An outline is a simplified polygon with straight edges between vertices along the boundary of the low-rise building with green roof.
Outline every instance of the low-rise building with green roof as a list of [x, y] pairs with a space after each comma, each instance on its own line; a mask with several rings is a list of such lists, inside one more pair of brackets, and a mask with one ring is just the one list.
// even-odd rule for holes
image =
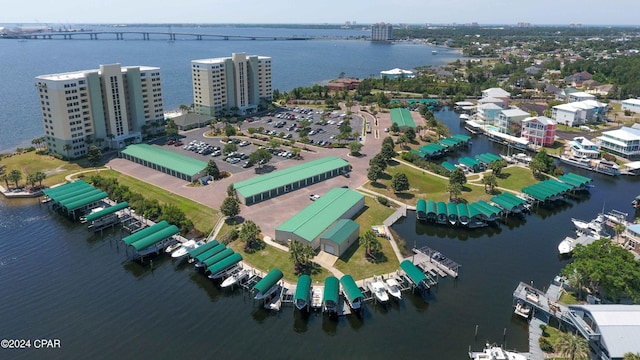
[[333, 156], [326, 157], [281, 170], [258, 176], [242, 181], [233, 184], [238, 200], [245, 205], [251, 205], [319, 182], [339, 175], [348, 173], [350, 170], [350, 165], [346, 160]]
[[[307, 245], [311, 245], [314, 249], [318, 249], [321, 245], [320, 237], [337, 221], [341, 219], [350, 219], [364, 207], [364, 195], [347, 188], [333, 188], [275, 229], [275, 240], [282, 243], [297, 240]], [[344, 229], [337, 227], [335, 233], [329, 231], [326, 236], [335, 240], [340, 240], [340, 244], [328, 239], [323, 243], [330, 246], [324, 246], [322, 250], [333, 250], [337, 255], [337, 250], [343, 251], [346, 242], [353, 241], [353, 225], [343, 224]]]
[[205, 176], [208, 163], [203, 161], [199, 160], [157, 147], [147, 144], [135, 144], [128, 146], [119, 153], [120, 157], [181, 179], [191, 182]]
[[397, 124], [401, 128], [405, 127], [410, 127], [415, 129], [416, 125], [413, 119], [410, 111], [404, 108], [395, 108], [390, 110], [390, 113], [392, 122]]
[[321, 250], [333, 255], [340, 256], [358, 239], [360, 227], [359, 224], [350, 219], [339, 219], [323, 233], [320, 236], [320, 246]]

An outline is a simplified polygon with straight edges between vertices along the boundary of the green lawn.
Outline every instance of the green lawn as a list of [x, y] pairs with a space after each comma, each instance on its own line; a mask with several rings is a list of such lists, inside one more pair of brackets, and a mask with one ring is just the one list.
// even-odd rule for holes
[[517, 166], [513, 166], [503, 169], [500, 178], [498, 178], [498, 186], [519, 192], [523, 188], [539, 182], [539, 180], [535, 179], [530, 169]]
[[[383, 274], [390, 273], [397, 270], [400, 265], [388, 239], [383, 238], [379, 238], [382, 248], [377, 264], [370, 261], [365, 257], [365, 248], [356, 243], [349, 248], [336, 262], [334, 266], [342, 272], [351, 275], [356, 279], [363, 279], [378, 274]], [[354, 220], [360, 225], [360, 234], [362, 234], [374, 225], [381, 225], [385, 219], [392, 215], [395, 209], [383, 206], [374, 199], [367, 196], [365, 198], [365, 210], [358, 215]]]
[[23, 175], [20, 184], [24, 184], [28, 173], [32, 174], [36, 172], [41, 171], [47, 174], [47, 178], [41, 183], [47, 187], [65, 182], [65, 176], [78, 172], [92, 169], [85, 160], [73, 161], [64, 161], [48, 155], [40, 155], [33, 151], [17, 155], [5, 156], [0, 159], [0, 165], [6, 166], [5, 171], [8, 173], [13, 170], [19, 170]]
[[141, 194], [148, 199], [156, 199], [159, 203], [164, 204], [169, 203], [175, 205], [185, 213], [186, 217], [192, 221], [196, 229], [208, 234], [217, 221], [219, 215], [217, 211], [204, 205], [183, 197], [177, 195], [168, 191], [139, 180], [120, 173], [114, 170], [100, 171], [100, 176], [107, 178], [116, 178], [119, 184], [127, 186], [133, 191]]

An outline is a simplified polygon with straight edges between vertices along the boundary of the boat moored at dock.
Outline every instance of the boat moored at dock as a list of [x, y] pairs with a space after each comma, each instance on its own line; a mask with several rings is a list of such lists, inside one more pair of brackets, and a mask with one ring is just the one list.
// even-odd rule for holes
[[396, 299], [398, 301], [402, 299], [402, 294], [400, 285], [395, 278], [389, 278], [385, 280], [385, 286], [388, 293], [391, 297]]
[[501, 346], [493, 345], [487, 343], [483, 351], [479, 352], [469, 352], [469, 358], [472, 360], [528, 360], [528, 354], [518, 353], [514, 351], [508, 351], [504, 350]]
[[389, 301], [389, 296], [386, 290], [385, 283], [380, 279], [374, 276], [373, 281], [366, 282], [367, 288], [371, 293], [377, 302], [384, 304]]

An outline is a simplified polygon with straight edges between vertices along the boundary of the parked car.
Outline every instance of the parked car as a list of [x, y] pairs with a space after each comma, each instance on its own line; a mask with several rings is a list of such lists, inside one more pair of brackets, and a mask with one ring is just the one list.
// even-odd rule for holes
[[316, 194], [313, 194], [309, 196], [309, 197], [311, 201], [315, 201], [315, 200], [319, 199], [320, 196]]
[[245, 140], [245, 141], [240, 142], [238, 145], [242, 147], [250, 145], [250, 142]]

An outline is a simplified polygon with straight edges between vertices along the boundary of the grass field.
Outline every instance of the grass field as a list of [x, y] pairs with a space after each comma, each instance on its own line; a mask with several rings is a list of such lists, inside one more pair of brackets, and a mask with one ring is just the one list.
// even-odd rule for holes
[[183, 211], [188, 219], [192, 221], [196, 229], [208, 234], [216, 223], [219, 215], [217, 211], [204, 205], [195, 202], [186, 198], [177, 195], [168, 191], [112, 170], [100, 171], [100, 176], [107, 178], [116, 178], [119, 184], [127, 186], [133, 191], [141, 194], [148, 199], [155, 199], [162, 204], [173, 204]]
[[61, 160], [48, 155], [40, 155], [33, 151], [17, 155], [6, 156], [0, 159], [0, 165], [5, 165], [6, 174], [13, 170], [18, 170], [23, 174], [20, 184], [25, 184], [27, 174], [33, 174], [39, 171], [46, 173], [47, 178], [41, 183], [47, 187], [65, 182], [65, 176], [78, 172], [92, 169], [85, 160], [73, 161], [70, 162]]

